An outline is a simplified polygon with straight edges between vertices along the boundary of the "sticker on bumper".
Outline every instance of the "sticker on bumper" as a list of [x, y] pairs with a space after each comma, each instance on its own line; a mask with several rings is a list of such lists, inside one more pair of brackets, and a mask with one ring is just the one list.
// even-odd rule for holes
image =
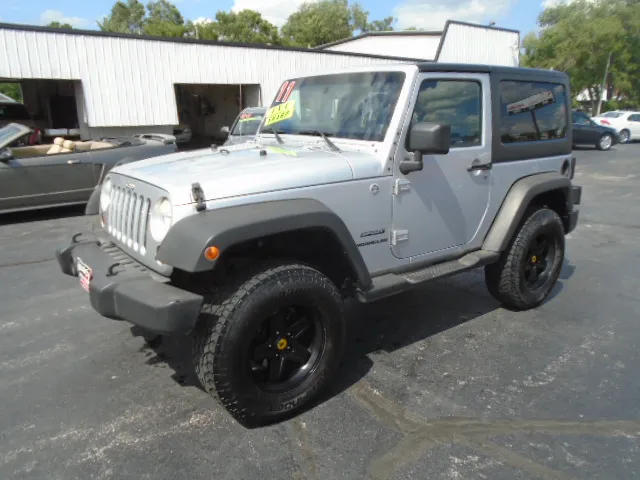
[[82, 288], [88, 292], [90, 287], [90, 283], [92, 279], [92, 269], [87, 265], [79, 258], [77, 258], [76, 263], [77, 270], [80, 284]]

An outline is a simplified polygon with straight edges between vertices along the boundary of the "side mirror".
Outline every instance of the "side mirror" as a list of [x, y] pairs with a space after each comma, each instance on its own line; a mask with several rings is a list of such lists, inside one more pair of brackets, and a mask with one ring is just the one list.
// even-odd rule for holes
[[0, 149], [0, 161], [3, 162], [8, 161], [14, 158], [11, 150], [8, 146], [4, 148]]
[[220, 131], [221, 133], [224, 137], [228, 137], [230, 133], [230, 128], [227, 126], [223, 126]]
[[422, 156], [426, 154], [448, 154], [450, 149], [451, 141], [451, 125], [447, 124], [427, 123], [414, 124], [409, 133], [408, 144], [408, 150], [414, 152], [414, 158], [411, 160], [405, 160], [400, 163], [400, 169], [401, 173], [406, 174], [423, 169], [423, 160]]

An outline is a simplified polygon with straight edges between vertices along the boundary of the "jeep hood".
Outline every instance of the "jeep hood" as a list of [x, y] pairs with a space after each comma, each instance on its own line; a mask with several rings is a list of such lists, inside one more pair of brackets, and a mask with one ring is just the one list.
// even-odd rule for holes
[[197, 182], [201, 186], [207, 201], [231, 197], [347, 181], [359, 178], [370, 178], [382, 174], [382, 162], [371, 153], [356, 151], [333, 152], [322, 146], [310, 144], [298, 145], [259, 146], [254, 143], [245, 143], [240, 145], [220, 147], [216, 152], [209, 149], [175, 153], [134, 162], [116, 167], [112, 171], [156, 186], [169, 192], [175, 205], [192, 203], [191, 186]]

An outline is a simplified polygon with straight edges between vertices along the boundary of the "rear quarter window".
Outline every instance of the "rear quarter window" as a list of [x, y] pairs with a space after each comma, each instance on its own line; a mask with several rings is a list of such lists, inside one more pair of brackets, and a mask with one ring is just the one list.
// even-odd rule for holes
[[568, 129], [567, 97], [565, 87], [561, 84], [527, 81], [510, 81], [505, 80], [500, 82], [500, 137], [502, 144], [509, 144], [527, 142], [541, 142], [566, 138]]

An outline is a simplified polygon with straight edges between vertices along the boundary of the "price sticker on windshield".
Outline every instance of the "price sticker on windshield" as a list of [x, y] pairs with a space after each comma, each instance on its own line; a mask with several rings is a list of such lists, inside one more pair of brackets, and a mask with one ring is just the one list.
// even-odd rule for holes
[[271, 108], [268, 110], [264, 124], [266, 126], [291, 118], [295, 112], [295, 100], [291, 100]]

